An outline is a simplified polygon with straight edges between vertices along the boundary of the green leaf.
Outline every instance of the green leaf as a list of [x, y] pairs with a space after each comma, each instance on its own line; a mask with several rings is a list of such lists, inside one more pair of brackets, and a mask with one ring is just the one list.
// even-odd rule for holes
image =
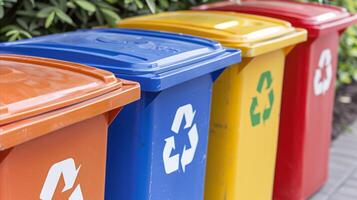
[[18, 31], [20, 32], [20, 35], [22, 35], [26, 37], [27, 38], [32, 38], [32, 35], [26, 31], [22, 30]]
[[37, 13], [37, 17], [42, 18], [47, 18], [51, 13], [52, 12], [56, 9], [56, 7], [50, 6], [51, 7], [47, 7], [40, 10], [41, 11]]
[[90, 2], [85, 0], [75, 0], [75, 3], [80, 7], [83, 9], [88, 11], [89, 12], [95, 12], [96, 10], [96, 6]]
[[340, 72], [339, 75], [339, 80], [344, 84], [350, 84], [352, 81], [351, 77], [348, 73], [344, 72]]
[[59, 8], [64, 12], [66, 13], [68, 8], [67, 7], [67, 0], [56, 0], [60, 2], [58, 2], [59, 4], [59, 6], [56, 6]]
[[0, 33], [5, 33], [13, 29], [19, 29], [19, 27], [15, 25], [9, 25], [7, 26], [6, 26], [0, 29]]
[[61, 10], [57, 8], [56, 7], [55, 12], [56, 16], [62, 21], [68, 24], [73, 25], [74, 25], [74, 23], [72, 19], [65, 13]]
[[[20, 16], [30, 17], [33, 18], [37, 17], [37, 13], [35, 11], [25, 10], [19, 10], [21, 11], [17, 11], [16, 14]], [[43, 18], [45, 18], [44, 16]]]
[[4, 7], [2, 6], [0, 6], [0, 18], [1, 20], [4, 16]]
[[20, 18], [16, 19], [16, 21], [19, 25], [20, 27], [24, 29], [28, 29], [28, 26], [26, 22], [23, 18]]
[[144, 6], [144, 5], [141, 0], [135, 0], [135, 4], [136, 4], [138, 8], [142, 9]]
[[105, 1], [111, 4], [115, 4], [118, 3], [118, 0], [107, 0]]
[[56, 14], [55, 12], [52, 12], [47, 18], [45, 22], [45, 27], [46, 29], [50, 27], [51, 26]]
[[112, 26], [116, 26], [117, 21], [119, 21], [121, 19], [120, 16], [113, 11], [109, 9], [105, 8], [101, 8], [101, 10], [107, 22]]
[[101, 8], [104, 8], [109, 9], [115, 11], [119, 11], [119, 9], [107, 3], [100, 1], [96, 1], [96, 5]]
[[56, 9], [55, 7], [51, 6], [50, 7], [46, 7], [42, 9], [37, 13], [37, 17], [40, 18], [47, 18], [50, 14], [51, 13]]
[[96, 20], [98, 23], [98, 25], [104, 25], [104, 17], [102, 13], [103, 12], [97, 12], [99, 11], [95, 12]]
[[70, 1], [68, 1], [66, 5], [68, 8], [75, 9], [76, 7], [74, 3]]
[[59, 1], [57, 0], [49, 0], [51, 4], [55, 6], [55, 7], [59, 7]]
[[169, 3], [168, 0], [159, 0], [160, 6], [160, 7], [164, 8], [168, 8], [169, 7]]
[[156, 9], [155, 0], [145, 0], [151, 12], [151, 13], [155, 13], [155, 7]]
[[35, 7], [35, 0], [29, 0], [30, 4], [31, 2], [32, 7]]
[[17, 32], [13, 34], [12, 33], [11, 38], [10, 36], [8, 40], [10, 41], [14, 41], [18, 39], [19, 39], [19, 37], [20, 33], [18, 32]]
[[12, 30], [8, 31], [5, 35], [5, 36], [9, 36], [13, 35], [17, 33], [19, 33], [19, 31], [17, 30]]

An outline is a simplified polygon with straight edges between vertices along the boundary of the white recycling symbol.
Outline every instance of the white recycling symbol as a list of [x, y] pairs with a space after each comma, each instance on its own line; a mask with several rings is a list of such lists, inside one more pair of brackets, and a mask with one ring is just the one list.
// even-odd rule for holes
[[171, 131], [178, 135], [180, 128], [185, 118], [185, 124], [184, 129], [189, 129], [188, 135], [191, 147], [187, 149], [186, 144], [184, 147], [181, 155], [177, 154], [171, 156], [172, 151], [176, 148], [175, 145], [175, 136], [172, 136], [165, 139], [165, 146], [163, 152], [163, 158], [164, 166], [166, 174], [170, 174], [178, 170], [181, 162], [182, 171], [185, 172], [186, 166], [190, 164], [193, 161], [198, 143], [199, 139], [198, 131], [197, 129], [197, 125], [193, 123], [196, 111], [194, 111], [191, 104], [187, 104], [178, 108], [176, 112], [175, 117], [172, 124]]
[[[333, 71], [332, 62], [332, 53], [330, 49], [326, 49], [322, 51], [319, 62], [319, 65], [315, 72], [314, 79], [314, 94], [317, 96], [324, 94], [329, 90], [332, 80], [332, 74], [333, 76], [332, 69]], [[326, 72], [326, 78], [322, 80], [322, 70], [325, 70]]]
[[[65, 184], [64, 189], [63, 187], [62, 192], [68, 191], [68, 190], [73, 188], [78, 174], [81, 167], [76, 168], [74, 159], [70, 158], [54, 164], [50, 169], [48, 173], [44, 184], [40, 195], [40, 199], [43, 200], [52, 200], [54, 194], [61, 176], [63, 175], [63, 179]], [[81, 189], [80, 184], [78, 184], [70, 196], [68, 200], [83, 200], [83, 195]]]

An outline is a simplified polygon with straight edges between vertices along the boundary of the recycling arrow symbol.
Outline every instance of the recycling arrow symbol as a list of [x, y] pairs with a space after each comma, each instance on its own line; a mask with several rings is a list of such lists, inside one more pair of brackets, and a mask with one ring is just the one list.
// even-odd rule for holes
[[185, 145], [181, 154], [170, 155], [175, 148], [175, 136], [171, 136], [165, 139], [165, 146], [163, 152], [163, 161], [166, 174], [170, 174], [178, 170], [181, 163], [181, 166], [184, 173], [187, 166], [193, 161], [198, 143], [199, 139], [198, 131], [197, 129], [197, 125], [193, 123], [196, 111], [195, 113], [191, 104], [187, 104], [178, 108], [175, 115], [171, 128], [171, 131], [178, 135], [179, 135], [179, 131], [182, 124], [185, 118], [184, 129], [189, 129], [188, 135], [190, 143], [190, 149]]
[[[40, 195], [40, 199], [43, 200], [52, 200], [53, 197], [56, 189], [62, 175], [65, 184], [64, 189], [63, 187], [62, 192], [65, 192], [73, 188], [80, 169], [81, 167], [76, 168], [74, 159], [70, 158], [59, 162], [54, 164], [50, 169], [47, 176]], [[80, 185], [79, 183], [75, 188], [68, 200], [83, 200], [83, 197]]]
[[264, 107], [263, 111], [257, 111], [257, 106], [261, 103], [258, 98], [257, 96], [253, 97], [251, 101], [250, 110], [250, 115], [251, 123], [253, 127], [259, 125], [262, 121], [264, 122], [268, 120], [270, 118], [274, 101], [274, 92], [272, 88], [272, 83], [273, 81], [272, 76], [270, 71], [265, 71], [267, 72], [262, 73], [259, 80], [256, 90], [260, 95], [263, 91], [263, 89], [267, 90], [268, 92], [269, 105]]
[[[318, 67], [315, 71], [314, 80], [313, 79], [314, 87], [314, 94], [317, 96], [325, 94], [329, 89], [332, 81], [333, 72], [332, 61], [332, 53], [330, 49], [326, 49], [322, 51], [320, 58]], [[322, 70], [325, 70], [326, 75], [326, 79], [322, 79]]]

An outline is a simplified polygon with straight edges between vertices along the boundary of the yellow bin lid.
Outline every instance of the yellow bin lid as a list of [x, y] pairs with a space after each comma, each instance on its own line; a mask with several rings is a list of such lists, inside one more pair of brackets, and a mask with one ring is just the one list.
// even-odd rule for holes
[[170, 12], [152, 15], [130, 18], [122, 20], [118, 23], [118, 27], [157, 30], [184, 33], [204, 37], [218, 41], [227, 47], [238, 48], [242, 50], [243, 56], [248, 57], [253, 57], [302, 42], [307, 39], [307, 34], [306, 30], [292, 27], [290, 23], [285, 21], [271, 18], [254, 15], [229, 12], [211, 11], [180, 11], [176, 12]]

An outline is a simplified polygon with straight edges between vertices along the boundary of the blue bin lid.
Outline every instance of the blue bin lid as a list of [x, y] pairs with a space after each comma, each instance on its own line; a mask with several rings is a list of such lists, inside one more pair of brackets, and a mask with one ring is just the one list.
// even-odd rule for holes
[[217, 42], [210, 40], [187, 35], [154, 31], [120, 29], [116, 28], [114, 29], [103, 29], [83, 30], [72, 32], [39, 37], [15, 42], [4, 43], [0, 45], [0, 52], [46, 57], [76, 62], [96, 67], [110, 71], [119, 77], [131, 80], [138, 81], [141, 85], [142, 90], [147, 91], [159, 91], [175, 85], [225, 68], [232, 64], [237, 63], [241, 61], [241, 54], [240, 50], [224, 48]]

